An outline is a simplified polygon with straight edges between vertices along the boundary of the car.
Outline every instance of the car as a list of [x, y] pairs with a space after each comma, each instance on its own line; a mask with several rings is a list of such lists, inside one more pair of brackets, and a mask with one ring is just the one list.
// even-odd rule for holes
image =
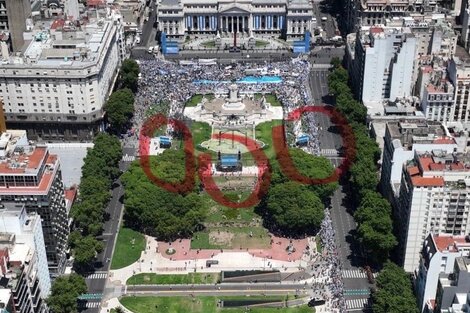
[[237, 52], [240, 52], [241, 51], [240, 48], [236, 47], [231, 47], [229, 50], [229, 52], [235, 52], [233, 53]]
[[139, 36], [137, 36], [135, 40], [136, 45], [137, 44], [140, 44], [141, 40]]
[[152, 54], [154, 50], [154, 48], [153, 46], [149, 47], [148, 52], [148, 53]]
[[322, 23], [323, 22], [326, 22], [327, 20], [327, 16], [326, 18], [325, 16], [321, 18]]

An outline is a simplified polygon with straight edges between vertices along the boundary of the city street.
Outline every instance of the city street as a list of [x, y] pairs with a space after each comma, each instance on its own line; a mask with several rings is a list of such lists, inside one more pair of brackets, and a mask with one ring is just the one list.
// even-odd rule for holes
[[[331, 215], [333, 224], [336, 234], [336, 243], [338, 248], [338, 254], [341, 261], [346, 303], [348, 308], [352, 311], [362, 310], [362, 308], [368, 305], [369, 291], [370, 286], [366, 274], [362, 271], [363, 263], [360, 254], [360, 247], [355, 239], [356, 225], [353, 217], [347, 206], [347, 184], [342, 184], [332, 197], [331, 202]], [[327, 154], [332, 150], [337, 149], [342, 146], [341, 137], [334, 130], [328, 116], [317, 114], [316, 116], [322, 130], [320, 133], [320, 145], [322, 154], [330, 159], [335, 166], [341, 163], [342, 159], [337, 157], [332, 157]], [[328, 95], [328, 70], [320, 69], [313, 69], [310, 75], [310, 86], [313, 98], [316, 105], [328, 104], [333, 105], [332, 100]], [[316, 64], [320, 64], [320, 60], [315, 57], [310, 58]], [[363, 290], [367, 292], [346, 292], [349, 290]]]

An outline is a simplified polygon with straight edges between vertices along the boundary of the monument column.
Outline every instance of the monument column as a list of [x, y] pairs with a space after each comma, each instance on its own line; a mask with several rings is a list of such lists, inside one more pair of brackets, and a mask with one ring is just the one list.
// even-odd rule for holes
[[242, 32], [245, 32], [245, 16], [243, 16], [242, 19]]

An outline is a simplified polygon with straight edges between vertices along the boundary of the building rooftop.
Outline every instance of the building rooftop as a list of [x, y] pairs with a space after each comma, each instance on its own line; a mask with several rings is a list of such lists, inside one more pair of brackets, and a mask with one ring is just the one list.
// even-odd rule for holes
[[462, 246], [469, 247], [470, 247], [470, 241], [469, 241], [467, 236], [456, 236], [449, 234], [439, 234], [433, 236], [433, 239], [437, 250], [441, 252], [447, 251], [450, 252], [458, 252]]
[[65, 67], [69, 66], [74, 67], [83, 67], [95, 64], [106, 51], [107, 46], [106, 42], [110, 39], [110, 31], [113, 26], [113, 20], [111, 17], [98, 20], [83, 20], [79, 22], [66, 21], [60, 18], [50, 21], [41, 20], [31, 31], [25, 32], [26, 46], [19, 54], [8, 56], [3, 56], [3, 60], [0, 67], [5, 68], [11, 67], [26, 66], [31, 68], [54, 67]]

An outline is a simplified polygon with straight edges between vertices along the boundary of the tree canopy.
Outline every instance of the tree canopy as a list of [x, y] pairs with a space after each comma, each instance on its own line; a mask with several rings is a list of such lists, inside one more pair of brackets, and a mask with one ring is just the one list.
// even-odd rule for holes
[[69, 240], [76, 261], [74, 265], [76, 270], [85, 270], [90, 267], [97, 253], [101, 252], [103, 244], [94, 237], [99, 235], [102, 231], [104, 219], [105, 208], [110, 199], [111, 195], [110, 190], [114, 179], [118, 177], [119, 173], [119, 162], [122, 156], [122, 149], [119, 140], [114, 136], [105, 133], [101, 133], [95, 137], [93, 148], [88, 150], [87, 154], [84, 160], [78, 198], [72, 208], [71, 212], [74, 222], [73, 226], [75, 230], [71, 232]]
[[135, 60], [131, 59], [125, 59], [122, 64], [119, 75], [119, 84], [121, 89], [128, 88], [134, 93], [138, 90], [138, 76], [140, 71], [139, 66]]
[[46, 299], [46, 303], [53, 313], [73, 313], [78, 312], [77, 297], [86, 292], [87, 288], [84, 278], [77, 274], [73, 273], [66, 276], [61, 276], [55, 279], [52, 285], [51, 290], [50, 296]]
[[398, 244], [393, 232], [393, 222], [391, 216], [391, 209], [389, 203], [380, 196], [376, 191], [378, 183], [377, 164], [381, 154], [380, 150], [376, 142], [370, 137], [366, 124], [367, 109], [360, 102], [356, 101], [348, 85], [348, 72], [335, 61], [333, 69], [329, 76], [328, 84], [331, 92], [335, 95], [337, 109], [346, 117], [354, 132], [356, 151], [355, 160], [349, 171], [349, 179], [351, 192], [350, 197], [353, 202], [353, 206], [358, 207], [354, 216], [358, 226], [358, 239], [362, 243], [366, 253], [371, 257], [370, 261], [382, 263], [386, 260], [390, 252]]
[[400, 313], [404, 312], [411, 313], [418, 313], [416, 299], [413, 293], [411, 281], [409, 275], [400, 267], [390, 261], [385, 264], [383, 269], [379, 274], [376, 280], [377, 286], [377, 291], [373, 293], [372, 297], [373, 303], [372, 308], [374, 313]]
[[[135, 162], [131, 166], [127, 172], [122, 176], [122, 180], [125, 186], [125, 205], [126, 223], [131, 227], [157, 237], [163, 240], [172, 240], [178, 237], [190, 236], [201, 224], [205, 217], [205, 211], [201, 197], [195, 191], [184, 194], [178, 194], [167, 191], [159, 187], [148, 179], [139, 163]], [[150, 158], [150, 162], [153, 173], [159, 178], [165, 181], [172, 182], [181, 181], [184, 176], [184, 151], [167, 149], [161, 154]]]
[[111, 129], [116, 133], [123, 133], [127, 128], [134, 113], [134, 96], [131, 90], [127, 88], [118, 90], [111, 94], [105, 106], [105, 110], [107, 114], [108, 120], [111, 125]]
[[[289, 148], [289, 154], [292, 159], [295, 168], [301, 175], [312, 178], [318, 179], [327, 178], [334, 172], [334, 168], [329, 160], [325, 158], [311, 155], [298, 148]], [[316, 194], [324, 203], [331, 196], [338, 186], [338, 182], [334, 182], [326, 184], [312, 184], [307, 187]], [[288, 182], [289, 180], [278, 163], [284, 163], [281, 156], [277, 161], [271, 162], [272, 171], [273, 173], [271, 183], [273, 185]], [[283, 169], [289, 171], [293, 169]]]
[[323, 210], [324, 206], [321, 201], [315, 193], [306, 187], [294, 182], [287, 182], [274, 185], [268, 192], [265, 204], [265, 210], [269, 223], [269, 227], [275, 232], [280, 232], [286, 235], [293, 236], [297, 236], [307, 234], [315, 234], [319, 228], [324, 215]]

